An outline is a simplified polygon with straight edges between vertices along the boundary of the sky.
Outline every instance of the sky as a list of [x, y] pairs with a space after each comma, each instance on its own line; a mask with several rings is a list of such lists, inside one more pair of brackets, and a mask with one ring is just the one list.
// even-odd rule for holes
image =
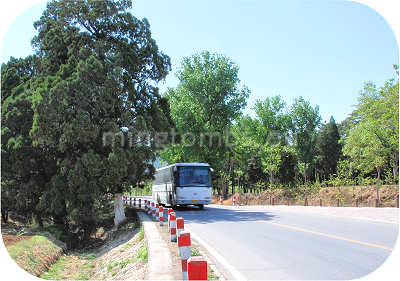
[[[373, 81], [379, 86], [394, 75], [392, 64], [398, 64], [398, 47], [395, 36], [390, 26], [383, 17], [370, 7], [356, 2], [342, 1], [300, 1], [290, 0], [278, 1], [244, 0], [197, 1], [173, 0], [168, 1], [140, 0], [134, 2], [133, 15], [141, 19], [145, 17], [149, 20], [153, 37], [156, 41], [161, 51], [170, 56], [173, 70], [159, 86], [163, 93], [167, 87], [176, 87], [178, 81], [175, 74], [183, 58], [205, 50], [227, 56], [239, 66], [239, 80], [251, 90], [247, 106], [244, 110], [245, 114], [253, 115], [252, 108], [256, 100], [280, 94], [290, 107], [296, 97], [302, 96], [314, 106], [318, 105], [323, 120], [327, 122], [332, 115], [338, 123], [342, 121], [354, 110], [360, 91], [366, 81]], [[10, 56], [23, 57], [33, 53], [30, 41], [36, 33], [32, 23], [38, 19], [45, 8], [45, 2], [30, 5], [25, 4], [24, 11], [16, 17], [6, 31], [1, 45], [1, 62], [7, 62]]]

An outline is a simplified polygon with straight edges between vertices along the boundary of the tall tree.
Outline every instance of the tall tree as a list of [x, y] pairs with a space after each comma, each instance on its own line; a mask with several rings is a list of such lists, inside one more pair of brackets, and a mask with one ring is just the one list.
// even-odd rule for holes
[[[34, 24], [39, 34], [32, 40], [37, 56], [42, 60], [41, 69], [33, 86], [33, 125], [31, 134], [34, 146], [49, 149], [55, 155], [60, 172], [52, 178], [52, 184], [43, 197], [45, 199], [54, 198], [50, 203], [49, 209], [66, 209], [65, 217], [83, 232], [85, 237], [89, 236], [97, 219], [98, 198], [102, 198], [108, 192], [115, 194], [115, 224], [120, 223], [124, 218], [121, 194], [145, 177], [151, 177], [154, 170], [150, 163], [155, 157], [156, 150], [155, 133], [164, 130], [170, 126], [168, 103], [159, 94], [155, 84], [166, 76], [170, 68], [170, 58], [160, 51], [151, 35], [148, 21], [135, 18], [128, 10], [132, 8], [131, 2], [126, 0], [114, 1], [80, 0], [78, 1], [55, 1], [49, 2], [39, 21]], [[137, 132], [143, 133], [146, 137], [138, 137]]]
[[304, 171], [303, 172], [304, 180], [305, 185], [307, 182], [307, 178], [308, 170], [314, 159], [315, 154], [316, 138], [316, 131], [317, 127], [320, 123], [321, 118], [319, 114], [319, 107], [317, 106], [313, 108], [308, 101], [304, 100], [301, 96], [300, 98], [296, 99], [291, 109], [292, 125], [292, 134], [294, 146], [296, 150], [297, 157], [300, 163], [300, 170]]
[[263, 143], [276, 144], [278, 143], [283, 145], [287, 144], [287, 140], [289, 132], [291, 125], [291, 117], [286, 108], [286, 103], [282, 100], [280, 96], [275, 96], [271, 97], [268, 97], [264, 100], [257, 100], [253, 109], [255, 110], [256, 116], [255, 120], [254, 120], [256, 128], [256, 134], [255, 135], [259, 143]]
[[2, 83], [2, 116], [1, 120], [2, 126], [1, 137], [2, 186], [1, 190], [2, 210], [3, 219], [7, 221], [8, 211], [12, 210], [20, 215], [25, 216], [28, 220], [33, 214], [37, 222], [42, 226], [42, 213], [45, 211], [41, 209], [39, 202], [46, 185], [50, 182], [51, 177], [56, 171], [55, 162], [47, 152], [48, 151], [32, 147], [32, 140], [29, 134], [32, 126], [33, 119], [31, 81], [35, 79], [38, 66], [38, 59], [32, 55], [24, 59], [19, 59], [11, 58], [7, 64], [3, 64], [1, 69]]
[[[379, 185], [383, 168], [386, 162], [390, 159], [393, 172], [394, 179], [398, 181], [398, 167], [399, 125], [399, 87], [397, 65], [395, 68], [397, 77], [388, 80], [383, 86], [378, 89], [373, 83], [367, 83], [360, 95], [357, 107], [353, 114], [353, 124], [350, 129], [348, 135], [344, 140], [344, 154], [350, 157], [352, 161], [356, 162], [359, 170], [365, 174], [375, 170], [377, 175], [377, 184]], [[377, 197], [379, 200], [379, 191], [377, 188]]]
[[331, 116], [329, 123], [322, 125], [319, 131], [318, 131], [316, 147], [316, 165], [320, 175], [324, 180], [328, 179], [331, 174], [335, 174], [336, 170], [337, 164], [341, 155], [341, 145], [339, 142], [340, 138], [338, 129], [335, 121], [333, 117]]
[[245, 86], [240, 87], [240, 81], [238, 77], [238, 66], [227, 57], [206, 51], [183, 59], [180, 69], [176, 75], [180, 81], [176, 89], [169, 88], [165, 95], [168, 99], [171, 107], [171, 115], [182, 141], [166, 148], [161, 155], [163, 160], [169, 163], [180, 161], [192, 161], [207, 162], [220, 174], [224, 169], [224, 164], [230, 152], [229, 141], [231, 143], [229, 127], [234, 119], [241, 115], [241, 111], [245, 106], [249, 91]]

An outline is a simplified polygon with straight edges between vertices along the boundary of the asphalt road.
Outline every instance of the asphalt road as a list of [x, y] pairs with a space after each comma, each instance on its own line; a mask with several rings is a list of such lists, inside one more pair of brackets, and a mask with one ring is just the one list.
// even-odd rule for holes
[[346, 217], [322, 215], [317, 212], [311, 212], [300, 209], [285, 209], [270, 207], [223, 207], [215, 205], [207, 205], [202, 211], [195, 207], [175, 208], [177, 216], [185, 218], [185, 226], [215, 250], [246, 279], [253, 280], [263, 280], [324, 279], [337, 280], [360, 278], [372, 272], [384, 263], [394, 247], [398, 233], [398, 224]]

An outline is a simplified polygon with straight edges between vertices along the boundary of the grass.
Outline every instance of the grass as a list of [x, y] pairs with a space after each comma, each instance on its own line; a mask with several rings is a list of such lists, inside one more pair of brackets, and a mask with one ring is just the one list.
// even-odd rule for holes
[[143, 240], [144, 238], [144, 231], [143, 226], [141, 226], [139, 232], [138, 240], [139, 242]]
[[122, 261], [122, 262], [119, 263], [119, 267], [122, 269], [127, 266], [127, 264], [131, 263], [135, 263], [136, 261], [136, 259], [134, 258], [130, 258], [132, 259], [127, 259]]
[[51, 262], [57, 259], [62, 253], [62, 249], [56, 245], [46, 237], [40, 235], [36, 235], [29, 239], [22, 240], [10, 246], [6, 247], [10, 255], [20, 267], [33, 275], [38, 276], [47, 269]]
[[137, 254], [137, 258], [142, 260], [145, 263], [149, 262], [148, 261], [148, 252], [147, 245], [143, 245], [138, 251]]
[[[97, 262], [95, 259], [96, 258], [94, 254], [85, 254], [80, 256], [63, 256], [54, 264], [50, 268], [47, 273], [42, 274], [40, 277], [44, 279], [53, 280], [67, 279], [70, 280], [88, 280], [94, 275]], [[102, 263], [101, 259], [99, 263]]]
[[201, 256], [201, 254], [199, 250], [197, 248], [193, 247], [192, 246], [191, 255], [194, 256]]
[[206, 279], [211, 280], [218, 280], [219, 278], [216, 274], [215, 276], [214, 270], [211, 268], [209, 268], [207, 276], [208, 278]]

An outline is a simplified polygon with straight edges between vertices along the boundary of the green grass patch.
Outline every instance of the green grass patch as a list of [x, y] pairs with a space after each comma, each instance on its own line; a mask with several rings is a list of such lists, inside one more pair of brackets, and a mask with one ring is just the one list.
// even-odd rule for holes
[[119, 267], [122, 269], [126, 267], [129, 263], [135, 263], [136, 261], [136, 259], [134, 258], [130, 258], [132, 259], [127, 259], [122, 261], [122, 262], [119, 263]]
[[36, 235], [31, 238], [22, 240], [10, 246], [6, 247], [10, 255], [20, 267], [33, 275], [38, 276], [43, 272], [50, 266], [52, 262], [57, 260], [62, 253], [62, 249], [56, 245], [46, 237], [40, 235]]
[[107, 272], [110, 272], [112, 270], [113, 266], [112, 264], [108, 264], [107, 267]]
[[139, 231], [138, 240], [139, 242], [143, 240], [144, 238], [144, 231], [143, 226], [141, 226]]
[[137, 254], [137, 258], [142, 260], [145, 263], [149, 262], [148, 261], [148, 252], [147, 245], [143, 245], [138, 251]]
[[[42, 274], [40, 277], [44, 279], [53, 280], [59, 280], [63, 279], [72, 280], [88, 280], [95, 274], [94, 270], [96, 266], [96, 262], [93, 257], [93, 255], [83, 255], [88, 259], [81, 264], [80, 260], [84, 259], [82, 256], [77, 258], [76, 256], [63, 256], [49, 269], [47, 273]], [[64, 271], [65, 269], [69, 269], [73, 266], [73, 270]]]
[[199, 250], [197, 248], [193, 247], [192, 247], [191, 251], [191, 255], [194, 256], [201, 256], [201, 254]]

